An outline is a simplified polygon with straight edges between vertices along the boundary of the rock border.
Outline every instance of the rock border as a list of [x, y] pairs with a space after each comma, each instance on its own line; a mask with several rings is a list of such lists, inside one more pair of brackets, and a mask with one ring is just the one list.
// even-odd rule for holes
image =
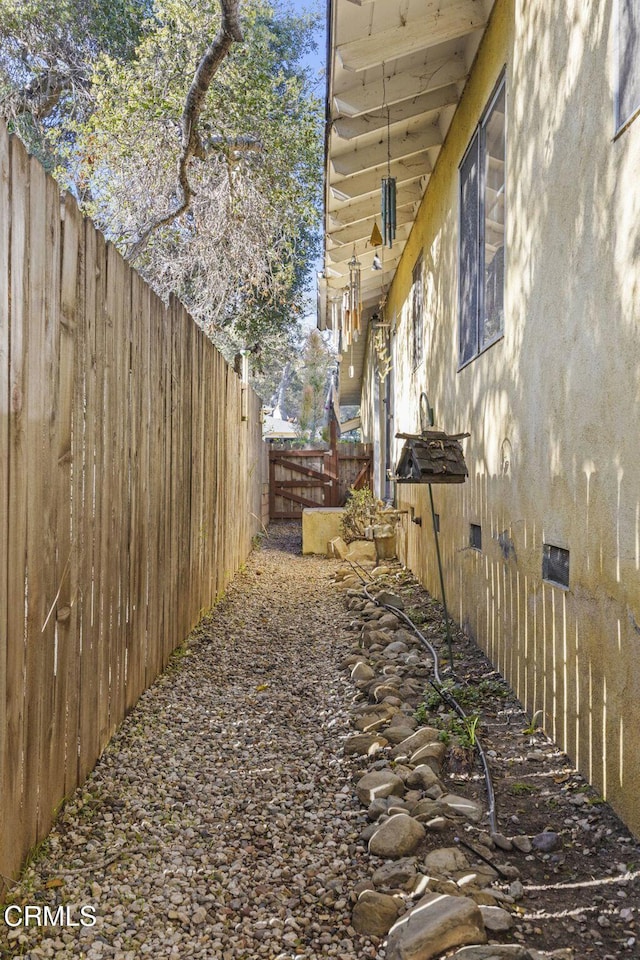
[[[352, 924], [359, 933], [386, 939], [386, 960], [431, 960], [446, 955], [462, 960], [574, 960], [571, 947], [546, 953], [518, 942], [501, 942], [515, 930], [524, 889], [518, 865], [504, 860], [506, 851], [518, 856], [529, 855], [535, 844], [552, 842], [552, 835], [531, 838], [526, 836], [508, 838], [489, 832], [485, 800], [476, 784], [462, 796], [447, 789], [444, 766], [447, 749], [436, 726], [419, 723], [416, 713], [433, 669], [432, 659], [416, 635], [390, 608], [403, 610], [403, 599], [385, 586], [392, 565], [360, 564], [361, 575], [353, 565], [340, 567], [331, 578], [335, 589], [344, 592], [346, 607], [356, 616], [350, 625], [356, 637], [352, 651], [342, 660], [341, 669], [349, 674], [355, 690], [351, 722], [355, 732], [345, 740], [344, 754], [362, 758], [364, 765], [355, 777], [354, 792], [367, 811], [368, 824], [360, 836], [368, 849], [373, 874], [355, 888]], [[366, 590], [377, 602], [372, 601], [363, 590], [364, 571], [372, 579]], [[508, 894], [498, 887], [509, 881]]]

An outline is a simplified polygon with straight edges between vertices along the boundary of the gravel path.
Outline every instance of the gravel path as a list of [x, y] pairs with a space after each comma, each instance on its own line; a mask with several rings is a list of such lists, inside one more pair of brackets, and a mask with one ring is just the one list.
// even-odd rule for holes
[[136, 960], [144, 956], [236, 960], [240, 958], [376, 958], [379, 946], [356, 933], [350, 925], [351, 892], [368, 870], [364, 847], [357, 842], [365, 817], [351, 790], [357, 762], [342, 757], [342, 743], [349, 730], [348, 704], [353, 694], [337, 665], [350, 646], [344, 602], [327, 585], [334, 562], [300, 556], [300, 526], [288, 524], [272, 527], [262, 549], [255, 552], [220, 604], [194, 633], [184, 653], [142, 698], [102, 757], [91, 777], [69, 802], [47, 844], [12, 895], [12, 902], [70, 907], [70, 918], [79, 923], [82, 904], [95, 909], [94, 926], [8, 928], [0, 923], [0, 952], [5, 956]]

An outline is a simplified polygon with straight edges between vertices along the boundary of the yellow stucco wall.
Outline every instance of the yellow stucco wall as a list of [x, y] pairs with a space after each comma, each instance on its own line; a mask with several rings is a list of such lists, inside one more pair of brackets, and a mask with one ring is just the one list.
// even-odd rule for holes
[[[636, 833], [640, 833], [640, 755], [633, 732], [640, 727], [640, 390], [640, 119], [614, 140], [614, 0], [499, 0], [389, 294], [387, 317], [397, 321], [394, 337], [395, 431], [418, 429], [418, 397], [425, 389], [435, 410], [436, 425], [450, 432], [471, 431], [464, 446], [470, 475], [463, 487], [434, 487], [450, 608], [492, 658], [530, 711], [543, 710], [546, 728]], [[458, 372], [458, 166], [503, 67], [507, 69], [507, 194], [505, 338]], [[435, 595], [439, 594], [426, 487], [397, 486], [400, 506], [412, 505], [426, 519], [421, 528], [408, 522], [403, 538], [405, 559]], [[414, 372], [411, 367], [410, 287], [412, 266], [421, 250], [424, 258], [425, 360]], [[542, 544], [546, 541], [570, 550], [570, 586], [567, 591], [542, 581]], [[363, 401], [365, 429], [375, 421], [371, 405], [373, 375], [370, 370]], [[469, 548], [469, 522], [482, 524], [483, 552]]]

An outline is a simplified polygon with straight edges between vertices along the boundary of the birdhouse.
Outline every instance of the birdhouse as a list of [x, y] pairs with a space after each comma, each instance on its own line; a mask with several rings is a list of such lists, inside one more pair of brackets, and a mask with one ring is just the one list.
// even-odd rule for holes
[[436, 430], [426, 430], [419, 435], [397, 434], [397, 438], [405, 440], [396, 471], [396, 481], [402, 483], [463, 483], [468, 475], [460, 440], [469, 437], [468, 433], [452, 435]]

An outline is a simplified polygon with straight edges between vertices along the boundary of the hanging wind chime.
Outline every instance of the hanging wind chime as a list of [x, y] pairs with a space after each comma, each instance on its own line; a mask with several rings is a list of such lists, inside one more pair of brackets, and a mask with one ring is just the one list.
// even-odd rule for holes
[[381, 179], [381, 213], [383, 242], [391, 249], [396, 235], [396, 178], [391, 176], [390, 170], [391, 158], [390, 135], [390, 109], [386, 102], [386, 89], [383, 63], [382, 67], [383, 73], [383, 107], [387, 107], [387, 176]]
[[341, 325], [343, 345], [346, 347], [350, 346], [352, 337], [351, 324], [351, 318], [349, 306], [350, 302], [350, 289], [348, 285], [343, 288], [342, 294], [341, 317]]
[[351, 335], [350, 340], [354, 339], [357, 340], [360, 330], [360, 324], [362, 307], [361, 296], [361, 264], [357, 259], [354, 246], [353, 254], [348, 263], [349, 271], [349, 283], [347, 288], [348, 300], [349, 325]]
[[381, 208], [382, 230], [384, 244], [391, 248], [396, 235], [396, 177], [389, 176], [382, 178], [381, 185]]

